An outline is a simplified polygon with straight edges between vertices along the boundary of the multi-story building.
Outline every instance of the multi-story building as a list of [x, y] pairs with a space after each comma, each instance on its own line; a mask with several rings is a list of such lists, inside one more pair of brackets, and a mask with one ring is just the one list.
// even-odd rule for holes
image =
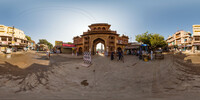
[[180, 50], [180, 49], [184, 51], [187, 50], [191, 50], [192, 48], [192, 34], [190, 32], [182, 31], [182, 30], [175, 33], [171, 36], [169, 36], [167, 40], [168, 46], [170, 50], [175, 50], [176, 49]]
[[192, 51], [195, 52], [200, 52], [200, 25], [193, 25], [193, 38]]
[[27, 38], [26, 38], [24, 33], [23, 31], [16, 28], [11, 27], [2, 25], [0, 25], [0, 52], [3, 51], [7, 50], [5, 49], [7, 48], [11, 48], [11, 47], [15, 50], [24, 49], [22, 48], [27, 47], [28, 43]]

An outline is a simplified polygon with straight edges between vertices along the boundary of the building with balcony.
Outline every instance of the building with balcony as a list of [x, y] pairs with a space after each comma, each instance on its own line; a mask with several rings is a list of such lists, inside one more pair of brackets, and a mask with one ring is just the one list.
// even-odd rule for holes
[[170, 50], [175, 50], [176, 49], [184, 51], [187, 51], [192, 49], [192, 34], [189, 32], [188, 32], [181, 30], [182, 31], [178, 31], [171, 36], [170, 35], [167, 39], [168, 46]]
[[6, 49], [7, 48], [11, 48], [11, 46], [14, 50], [18, 51], [17, 50], [23, 49], [23, 48], [28, 46], [28, 41], [23, 31], [16, 28], [11, 27], [2, 25], [0, 25], [0, 52], [4, 52]]

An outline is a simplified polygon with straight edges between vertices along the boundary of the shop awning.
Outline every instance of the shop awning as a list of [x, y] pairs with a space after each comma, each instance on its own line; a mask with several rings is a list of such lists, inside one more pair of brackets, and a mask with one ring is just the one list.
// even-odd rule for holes
[[140, 46], [149, 46], [147, 44], [143, 44]]

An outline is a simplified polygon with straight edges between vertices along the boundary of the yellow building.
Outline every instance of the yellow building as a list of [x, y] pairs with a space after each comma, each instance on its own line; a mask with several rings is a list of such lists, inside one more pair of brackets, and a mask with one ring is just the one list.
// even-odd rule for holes
[[2, 25], [0, 25], [0, 52], [3, 51], [5, 51], [6, 48], [11, 48], [11, 47], [16, 50], [22, 49], [28, 45], [28, 42], [26, 37], [24, 36], [26, 36], [23, 31], [16, 28], [11, 27]]
[[195, 54], [195, 52], [200, 52], [200, 25], [193, 25], [193, 45], [192, 50]]

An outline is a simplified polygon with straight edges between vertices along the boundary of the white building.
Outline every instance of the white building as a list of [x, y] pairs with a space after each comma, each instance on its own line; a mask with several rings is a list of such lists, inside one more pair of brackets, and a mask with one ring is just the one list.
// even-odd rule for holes
[[11, 48], [11, 47], [17, 50], [20, 49], [22, 49], [28, 45], [28, 42], [26, 36], [23, 31], [16, 28], [11, 27], [2, 25], [0, 25], [0, 52], [2, 51], [3, 53], [6, 49], [7, 48]]
[[192, 51], [195, 52], [200, 52], [200, 25], [193, 25], [193, 42], [192, 47], [193, 45]]
[[188, 32], [181, 30], [182, 31], [178, 31], [171, 36], [168, 37], [167, 41], [169, 49], [174, 50], [175, 50], [175, 49], [176, 45], [178, 47], [176, 49], [180, 49], [184, 51], [187, 50], [191, 50], [192, 48], [192, 34], [189, 32]]

